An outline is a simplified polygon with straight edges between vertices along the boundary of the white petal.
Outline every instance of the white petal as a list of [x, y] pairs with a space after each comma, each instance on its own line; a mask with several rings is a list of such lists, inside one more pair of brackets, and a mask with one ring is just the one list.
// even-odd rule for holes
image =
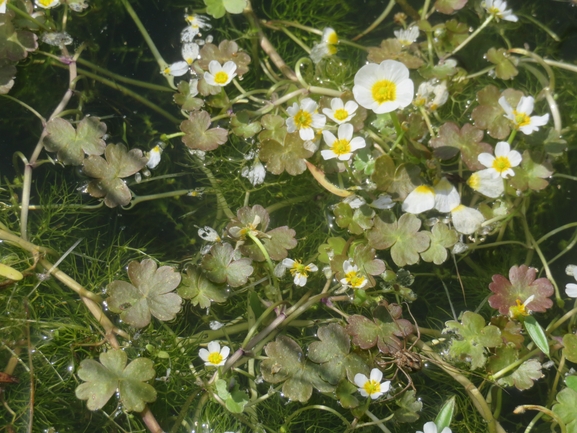
[[437, 428], [435, 423], [431, 421], [432, 422], [428, 422], [423, 426], [424, 433], [437, 433]]
[[284, 258], [282, 262], [283, 265], [288, 268], [292, 268], [295, 262], [295, 261], [289, 258]]
[[321, 154], [323, 158], [323, 159], [328, 160], [332, 159], [337, 158], [337, 155], [332, 150], [328, 149], [326, 150], [321, 150]]
[[370, 395], [371, 399], [375, 400], [382, 396], [384, 394], [381, 392], [375, 392]]
[[421, 185], [413, 190], [405, 199], [402, 206], [402, 211], [414, 214], [418, 214], [426, 211], [432, 209], [435, 205], [435, 194], [432, 188], [426, 185]]
[[495, 157], [508, 156], [508, 155], [510, 151], [510, 147], [509, 143], [504, 141], [501, 141], [496, 144], [495, 151]]
[[396, 97], [396, 101], [402, 109], [407, 106], [412, 102], [414, 95], [414, 84], [412, 80], [408, 79], [397, 85]]
[[208, 65], [209, 72], [213, 75], [222, 70], [222, 67], [218, 61], [214, 60], [213, 60], [209, 62], [209, 67]]
[[349, 101], [347, 101], [344, 107], [344, 108], [348, 113], [350, 115], [354, 113], [357, 109], [358, 108], [358, 104], [355, 102], [351, 100]]
[[442, 178], [434, 187], [435, 193], [435, 208], [440, 212], [445, 213], [449, 212], [453, 209], [460, 204], [460, 196], [457, 190], [446, 178]]
[[409, 78], [409, 71], [407, 67], [402, 63], [398, 61], [392, 60], [385, 60], [379, 64], [382, 75], [383, 73], [382, 78], [384, 78], [394, 82], [394, 83], [398, 84], [405, 80]]
[[514, 119], [513, 109], [504, 96], [501, 96], [498, 101], [500, 106], [501, 106], [507, 115], [507, 117], [511, 119], [511, 120], [515, 120]]
[[345, 274], [347, 274], [351, 272], [355, 272], [357, 271], [357, 267], [355, 265], [351, 265], [351, 263], [349, 260], [345, 260], [343, 264], [343, 269]]
[[317, 108], [317, 103], [313, 100], [310, 98], [306, 98], [301, 101], [301, 107], [303, 110], [308, 112], [312, 114]]
[[309, 272], [316, 272], [318, 271], [318, 267], [314, 264], [313, 265], [312, 263], [307, 265], [307, 268]]
[[521, 97], [516, 110], [519, 113], [523, 113], [527, 115], [531, 114], [534, 108], [534, 98], [530, 96], [525, 97], [524, 95], [523, 97]]
[[502, 195], [504, 191], [504, 183], [502, 177], [498, 176], [495, 176], [495, 171], [492, 169], [485, 169], [474, 173], [470, 177], [467, 181], [467, 184], [476, 191], [490, 198], [496, 198]]
[[221, 348], [220, 344], [216, 341], [212, 341], [208, 343], [208, 351], [211, 353], [215, 352], [220, 353]]
[[322, 131], [322, 134], [326, 144], [330, 147], [332, 148], [332, 146], [337, 139], [335, 135], [332, 132], [328, 131], [324, 130], [326, 131]]
[[294, 284], [298, 286], [303, 287], [305, 284], [306, 286], [307, 278], [305, 275], [299, 273], [295, 273], [294, 280]]
[[491, 168], [495, 159], [496, 158], [492, 155], [488, 153], [482, 152], [484, 153], [479, 154], [477, 160], [483, 165], [488, 168]]
[[294, 117], [298, 112], [300, 109], [297, 103], [295, 102], [293, 105], [287, 108], [287, 112], [290, 116]]
[[299, 134], [300, 138], [304, 141], [309, 140], [313, 140], [315, 135], [313, 129], [309, 127], [310, 128], [302, 128], [299, 130]]
[[566, 274], [570, 276], [573, 276], [577, 281], [577, 265], [568, 265], [565, 270]]
[[227, 359], [230, 353], [230, 348], [227, 346], [223, 346], [221, 350], [220, 351], [221, 356], [223, 357], [223, 361]]
[[359, 388], [363, 388], [367, 381], [368, 383], [368, 379], [364, 374], [360, 373], [357, 373], [354, 377], [354, 382]]
[[577, 298], [577, 284], [571, 283], [567, 283], [565, 291], [567, 295], [568, 296], [572, 298]]
[[353, 125], [348, 123], [345, 123], [338, 126], [338, 138], [342, 140], [343, 139], [350, 141], [352, 138], [354, 129]]
[[390, 381], [386, 381], [382, 383], [381, 384], [380, 391], [383, 393], [387, 393], [389, 391], [391, 382]]
[[202, 347], [199, 351], [199, 356], [204, 362], [208, 361], [208, 357], [210, 353], [207, 349], [203, 348]]
[[383, 375], [382, 371], [376, 368], [373, 368], [370, 373], [370, 379], [372, 380], [380, 383], [382, 379]]
[[320, 114], [313, 114], [312, 117], [312, 121], [311, 126], [316, 129], [321, 129], [325, 126], [326, 122], [326, 118], [324, 115]]
[[341, 98], [333, 98], [331, 101], [331, 107], [332, 111], [335, 111], [339, 109], [343, 109], [345, 106]]
[[460, 205], [451, 211], [452, 221], [455, 229], [460, 233], [467, 235], [475, 233], [478, 230], [485, 219], [483, 215], [478, 210], [462, 205]]
[[512, 167], [515, 167], [519, 165], [522, 161], [522, 155], [518, 152], [514, 150], [509, 152], [508, 157], [510, 163]]

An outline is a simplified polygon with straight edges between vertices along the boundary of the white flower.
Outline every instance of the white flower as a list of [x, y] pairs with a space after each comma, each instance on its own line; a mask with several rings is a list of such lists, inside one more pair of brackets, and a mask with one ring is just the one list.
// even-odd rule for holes
[[[418, 431], [415, 433], [438, 433], [438, 431], [437, 427], [435, 423], [431, 421], [432, 422], [427, 422], [423, 427], [423, 431]], [[452, 433], [452, 431], [449, 427], [445, 427], [440, 433]]]
[[208, 226], [204, 226], [206, 227], [200, 228], [198, 230], [198, 236], [204, 240], [210, 242], [221, 242], [221, 238], [216, 231], [212, 228]]
[[360, 289], [366, 286], [368, 282], [367, 278], [360, 274], [356, 265], [352, 265], [350, 260], [346, 260], [343, 264], [343, 268], [345, 275], [344, 279], [339, 280], [344, 289], [350, 287], [354, 289]]
[[189, 42], [190, 43], [184, 43], [181, 50], [181, 53], [184, 60], [188, 65], [190, 65], [198, 58], [200, 49], [198, 44]]
[[319, 63], [322, 58], [332, 55], [336, 54], [337, 50], [336, 45], [338, 42], [338, 37], [334, 29], [330, 28], [324, 28], [321, 42], [314, 45], [311, 51], [310, 56], [314, 63]]
[[370, 63], [362, 67], [356, 74], [354, 78], [354, 82], [353, 93], [356, 100], [362, 107], [373, 110], [377, 114], [387, 113], [408, 106], [412, 101], [414, 93], [414, 86], [413, 82], [409, 77], [409, 71], [407, 67], [400, 62], [393, 60], [385, 60], [379, 64]]
[[210, 85], [215, 86], [219, 86], [223, 87], [230, 83], [236, 75], [235, 70], [236, 72], [237, 65], [232, 61], [228, 61], [222, 65], [216, 60], [212, 60], [209, 64], [209, 71], [204, 73], [204, 78], [206, 82]]
[[163, 149], [160, 145], [155, 145], [148, 153], [148, 161], [146, 165], [149, 169], [153, 169], [157, 167], [160, 162]]
[[206, 22], [208, 18], [195, 14], [185, 14], [184, 17], [186, 21], [189, 25], [182, 31], [181, 36], [181, 42], [192, 42], [195, 36], [199, 34], [201, 29], [211, 29], [211, 25]]
[[381, 382], [384, 374], [379, 369], [373, 368], [370, 373], [370, 378], [367, 378], [363, 373], [357, 373], [354, 378], [354, 383], [359, 387], [358, 390], [363, 397], [371, 397], [373, 400], [378, 398], [389, 391], [390, 387], [390, 381]]
[[331, 149], [325, 150], [321, 150], [322, 157], [326, 160], [337, 158], [342, 161], [347, 161], [352, 157], [352, 152], [366, 146], [364, 138], [360, 137], [352, 138], [354, 127], [350, 124], [343, 124], [338, 126], [338, 140], [334, 134], [329, 131], [324, 131], [322, 132], [325, 142], [329, 147]]
[[496, 17], [497, 21], [501, 19], [513, 22], [518, 22], [518, 17], [513, 14], [511, 10], [506, 10], [507, 5], [506, 1], [500, 0], [485, 0], [483, 5], [487, 12]]
[[495, 176], [493, 169], [484, 169], [471, 174], [466, 183], [474, 190], [490, 198], [496, 198], [502, 195], [504, 191], [504, 182], [502, 176]]
[[450, 212], [453, 209], [460, 204], [460, 196], [457, 190], [447, 179], [443, 177], [434, 187], [435, 197], [435, 207], [439, 212], [446, 213]]
[[433, 188], [427, 185], [420, 185], [413, 190], [405, 199], [402, 205], [402, 210], [409, 213], [418, 214], [434, 208], [435, 204], [435, 192]]
[[460, 233], [467, 235], [475, 233], [481, 226], [485, 219], [481, 212], [475, 209], [463, 205], [459, 205], [450, 211], [454, 228]]
[[7, 0], [0, 0], [0, 12], [1, 14], [5, 14], [6, 12], [7, 4]]
[[49, 9], [57, 6], [60, 4], [59, 0], [35, 0], [36, 5], [42, 8]]
[[358, 107], [357, 103], [353, 101], [347, 101], [346, 104], [339, 98], [333, 98], [331, 101], [331, 108], [324, 108], [322, 111], [325, 115], [338, 124], [347, 123], [354, 116], [356, 111]]
[[414, 105], [419, 106], [425, 106], [433, 111], [444, 104], [445, 104], [448, 99], [449, 94], [447, 88], [446, 82], [437, 83], [437, 80], [430, 80], [420, 84], [414, 101]]
[[412, 26], [405, 30], [398, 30], [393, 32], [397, 40], [404, 46], [408, 46], [415, 42], [419, 35], [419, 30], [417, 26]]
[[230, 348], [226, 346], [221, 347], [219, 343], [215, 341], [211, 341], [213, 342], [208, 343], [208, 350], [203, 348], [199, 349], [199, 354], [200, 358], [204, 361], [206, 366], [215, 366], [215, 367], [224, 365], [227, 358], [230, 352]]
[[366, 200], [363, 197], [353, 194], [343, 199], [343, 203], [345, 203], [349, 205], [352, 209], [357, 209], [366, 204]]
[[317, 265], [310, 263], [312, 264], [305, 265], [299, 260], [294, 260], [287, 258], [282, 261], [282, 264], [286, 269], [287, 267], [294, 278], [294, 284], [301, 287], [306, 284], [309, 273], [318, 271]]
[[266, 171], [263, 165], [257, 157], [254, 161], [251, 167], [246, 166], [242, 168], [241, 176], [247, 178], [252, 185], [255, 186], [259, 185], [263, 183], [266, 175]]
[[165, 76], [172, 76], [176, 77], [181, 76], [185, 74], [189, 71], [189, 64], [185, 61], [178, 61], [166, 67], [161, 73]]
[[483, 165], [492, 171], [491, 172], [495, 177], [499, 176], [506, 179], [510, 176], [514, 176], [514, 172], [512, 168], [517, 166], [522, 162], [522, 157], [520, 153], [510, 149], [509, 143], [505, 142], [498, 142], [495, 149], [495, 156], [488, 153], [482, 153], [478, 155], [478, 161]]
[[287, 108], [287, 112], [291, 116], [286, 120], [287, 130], [290, 134], [298, 130], [300, 138], [305, 141], [314, 139], [315, 135], [313, 128], [320, 129], [324, 128], [326, 121], [326, 116], [319, 114], [315, 114], [318, 106], [316, 102], [310, 98], [306, 98], [301, 101], [300, 106], [295, 102], [291, 107]]
[[[577, 284], [573, 283], [567, 283], [566, 286], [565, 291], [567, 295], [568, 296], [572, 298], [577, 298]], [[566, 268], [566, 274], [570, 276], [573, 276], [577, 281], [577, 266], [575, 265], [568, 265]]]
[[512, 121], [516, 128], [525, 134], [528, 135], [535, 131], [538, 131], [540, 126], [544, 126], [549, 120], [549, 115], [548, 113], [542, 116], [530, 116], [534, 107], [534, 98], [530, 96], [526, 97], [525, 96], [521, 97], [516, 109], [513, 109], [503, 95], [498, 102], [506, 113], [506, 117]]

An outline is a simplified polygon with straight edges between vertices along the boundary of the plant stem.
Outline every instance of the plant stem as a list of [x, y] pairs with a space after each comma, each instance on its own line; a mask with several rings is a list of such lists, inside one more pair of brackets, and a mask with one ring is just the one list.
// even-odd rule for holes
[[38, 117], [44, 127], [46, 120], [43, 116], [30, 106], [27, 104], [9, 95], [3, 94], [4, 95], [0, 95], [1, 96], [13, 101], [19, 104], [30, 111], [32, 113], [37, 117]]
[[385, 9], [381, 14], [369, 27], [364, 30], [359, 34], [352, 39], [352, 41], [356, 41], [367, 34], [374, 30], [387, 17], [392, 10], [395, 5], [395, 0], [389, 0], [389, 2]]
[[443, 60], [455, 54], [463, 48], [483, 30], [494, 18], [494, 15], [490, 14], [487, 18], [474, 32], [450, 53], [445, 55], [443, 58]]
[[163, 198], [176, 197], [188, 194], [193, 190], [188, 189], [186, 190], [179, 190], [160, 193], [143, 196], [134, 196], [129, 205], [121, 207], [125, 210], [131, 209], [140, 203], [147, 201], [155, 200]]
[[227, 217], [231, 219], [235, 218], [234, 213], [230, 209], [222, 193], [218, 187], [218, 183], [216, 179], [210, 169], [206, 167], [202, 161], [198, 157], [194, 157], [197, 163], [198, 168], [200, 168], [208, 179], [212, 186], [216, 195], [217, 199], [217, 204]]
[[520, 405], [522, 406], [517, 406], [513, 413], [517, 414], [521, 414], [525, 412], [525, 410], [534, 410], [539, 411], [550, 417], [554, 419], [559, 426], [562, 433], [567, 433], [567, 429], [565, 424], [561, 418], [555, 413], [549, 409], [542, 406], [536, 405]]

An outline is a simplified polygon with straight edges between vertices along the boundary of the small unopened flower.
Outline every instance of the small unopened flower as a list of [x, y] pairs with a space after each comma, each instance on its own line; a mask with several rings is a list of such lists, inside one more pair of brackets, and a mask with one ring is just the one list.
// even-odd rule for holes
[[512, 149], [511, 151], [509, 143], [501, 141], [503, 142], [498, 142], [495, 148], [495, 156], [488, 153], [482, 153], [478, 155], [478, 161], [483, 165], [492, 171], [490, 172], [496, 177], [500, 176], [505, 179], [510, 176], [514, 176], [514, 172], [512, 168], [517, 166], [522, 162], [522, 157], [520, 153]]
[[168, 66], [161, 72], [165, 76], [172, 76], [176, 77], [181, 76], [185, 74], [189, 71], [189, 64], [185, 61], [178, 61]]
[[254, 161], [250, 167], [248, 166], [243, 167], [241, 172], [241, 176], [247, 178], [252, 185], [255, 186], [259, 185], [263, 183], [266, 175], [266, 171], [263, 165], [258, 158], [255, 158]]
[[438, 432], [437, 425], [433, 422], [431, 421], [426, 423], [423, 427], [423, 431], [418, 431], [415, 433], [452, 433], [452, 431], [449, 427], [445, 427], [441, 432]]
[[453, 226], [457, 232], [467, 235], [475, 233], [481, 226], [485, 219], [481, 212], [475, 209], [460, 204], [451, 210], [451, 215]]
[[187, 64], [190, 65], [198, 58], [200, 49], [198, 45], [198, 44], [190, 42], [188, 43], [183, 43], [181, 51], [182, 57]]
[[493, 170], [489, 168], [472, 173], [466, 183], [474, 190], [490, 198], [496, 198], [502, 195], [504, 191], [504, 182], [502, 176], [495, 176]]
[[337, 50], [338, 37], [336, 32], [331, 28], [324, 28], [321, 42], [314, 45], [311, 51], [310, 56], [314, 63], [319, 63], [322, 58], [332, 55], [336, 54]]
[[323, 131], [323, 135], [325, 142], [330, 149], [325, 150], [321, 150], [322, 157], [326, 160], [337, 158], [342, 161], [346, 161], [350, 159], [354, 151], [367, 146], [363, 137], [352, 137], [354, 129], [352, 125], [347, 123], [338, 126], [338, 140], [334, 134], [329, 131]]
[[204, 361], [206, 366], [214, 366], [216, 367], [224, 365], [226, 360], [230, 353], [230, 348], [226, 346], [221, 347], [219, 343], [215, 341], [211, 341], [213, 342], [208, 343], [208, 350], [203, 348], [199, 349], [199, 354], [200, 358]]
[[507, 2], [502, 0], [485, 0], [483, 5], [487, 12], [495, 17], [497, 21], [501, 19], [513, 22], [518, 22], [518, 17], [513, 14], [511, 10], [507, 10]]
[[430, 80], [420, 84], [413, 104], [417, 106], [424, 106], [433, 111], [447, 102], [449, 95], [445, 81], [439, 83], [435, 80]]
[[530, 295], [523, 303], [520, 299], [516, 299], [516, 305], [509, 307], [509, 316], [514, 319], [518, 320], [530, 315], [531, 310], [526, 307], [535, 299], [535, 295]]
[[287, 111], [290, 116], [286, 121], [287, 131], [291, 133], [298, 131], [301, 139], [305, 141], [314, 139], [315, 135], [314, 129], [321, 129], [325, 126], [326, 118], [324, 115], [318, 114], [316, 112], [318, 106], [316, 102], [310, 98], [306, 98], [301, 101], [300, 106], [295, 102], [291, 107], [287, 108]]
[[35, 0], [35, 4], [40, 7], [42, 8], [49, 9], [58, 6], [60, 3], [60, 1], [58, 0]]
[[[568, 296], [572, 298], [577, 298], [577, 284], [573, 283], [567, 283], [566, 286], [565, 291], [567, 295]], [[568, 265], [566, 268], [566, 274], [570, 276], [573, 276], [577, 281], [577, 266], [575, 265]]]
[[528, 135], [535, 131], [538, 131], [540, 126], [544, 126], [549, 120], [549, 115], [548, 113], [542, 116], [530, 116], [534, 107], [534, 98], [530, 96], [524, 97], [526, 96], [522, 96], [516, 108], [514, 110], [503, 96], [499, 99], [499, 103], [505, 112], [507, 117], [514, 124], [515, 128]]
[[287, 258], [282, 261], [282, 265], [289, 270], [291, 274], [294, 278], [294, 284], [301, 287], [305, 285], [307, 281], [309, 273], [318, 271], [318, 267], [314, 264], [305, 265], [299, 260], [294, 260]]
[[381, 382], [384, 374], [379, 369], [373, 368], [370, 373], [370, 378], [361, 373], [357, 373], [354, 378], [354, 383], [358, 386], [358, 390], [363, 397], [369, 397], [374, 400], [378, 398], [389, 391], [390, 387], [390, 381]]
[[161, 145], [157, 144], [148, 152], [148, 160], [146, 164], [146, 165], [149, 169], [153, 169], [157, 167], [161, 160], [161, 155], [163, 151], [163, 149]]
[[237, 65], [232, 61], [228, 61], [222, 65], [216, 60], [212, 60], [209, 64], [209, 71], [204, 73], [204, 78], [206, 82], [210, 85], [215, 86], [219, 86], [223, 87], [230, 83], [236, 74]]
[[412, 26], [407, 29], [399, 30], [393, 32], [397, 40], [404, 46], [408, 46], [415, 42], [419, 35], [419, 30], [417, 26]]
[[368, 282], [367, 278], [360, 273], [357, 266], [352, 264], [350, 260], [346, 260], [343, 264], [343, 270], [346, 276], [340, 280], [341, 285], [345, 288], [350, 287], [354, 289], [360, 289], [366, 286]]
[[353, 101], [348, 101], [345, 103], [339, 98], [333, 98], [331, 101], [331, 108], [324, 108], [322, 111], [325, 115], [336, 123], [339, 124], [345, 123], [351, 120], [354, 115], [358, 107], [357, 103]]
[[407, 67], [400, 62], [393, 60], [385, 60], [379, 64], [370, 63], [359, 69], [354, 78], [354, 83], [353, 92], [355, 99], [362, 107], [373, 110], [377, 114], [387, 113], [407, 106], [412, 102], [414, 94], [414, 86], [413, 82], [409, 77], [409, 71]]

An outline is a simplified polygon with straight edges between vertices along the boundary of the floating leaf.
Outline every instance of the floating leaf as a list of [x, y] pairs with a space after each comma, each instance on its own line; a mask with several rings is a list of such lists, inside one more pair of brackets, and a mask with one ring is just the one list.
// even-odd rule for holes
[[416, 398], [414, 390], [408, 390], [399, 398], [395, 399], [395, 403], [400, 407], [394, 411], [394, 418], [396, 422], [401, 423], [411, 423], [416, 421], [420, 418], [419, 413], [422, 410], [423, 404], [421, 400]]
[[577, 433], [577, 417], [575, 417], [575, 409], [577, 406], [577, 392], [570, 388], [566, 388], [557, 393], [556, 401], [551, 410], [557, 415], [558, 415], [565, 424], [567, 429], [567, 433]]
[[358, 355], [354, 353], [350, 353], [350, 338], [344, 328], [333, 322], [327, 326], [318, 328], [317, 336], [320, 341], [311, 343], [308, 350], [308, 358], [313, 362], [321, 364], [320, 373], [321, 378], [331, 384], [335, 385], [346, 376], [350, 382], [354, 381], [354, 377], [358, 372], [368, 376], [370, 368], [363, 359]]
[[470, 170], [480, 170], [485, 168], [477, 159], [478, 155], [483, 152], [492, 153], [493, 150], [491, 145], [481, 141], [483, 137], [483, 132], [470, 124], [465, 124], [461, 130], [455, 123], [447, 122], [440, 127], [438, 137], [430, 140], [430, 146], [434, 148], [434, 155], [443, 160], [453, 159], [460, 151], [462, 160]]
[[426, 262], [432, 262], [439, 265], [445, 262], [448, 256], [447, 248], [451, 247], [458, 241], [459, 237], [456, 231], [450, 228], [444, 223], [438, 223], [431, 229], [430, 244], [428, 249], [421, 253], [421, 258]]
[[575, 391], [577, 391], [577, 376], [573, 375], [565, 377], [565, 381], [568, 387]]
[[247, 258], [241, 258], [239, 250], [235, 250], [227, 243], [213, 245], [209, 253], [204, 256], [202, 262], [202, 267], [207, 273], [208, 278], [214, 282], [219, 283], [226, 283], [232, 287], [238, 287], [243, 285], [247, 282], [248, 278], [253, 272], [253, 267], [250, 266], [251, 260]]
[[534, 316], [528, 316], [523, 320], [523, 324], [526, 330], [530, 337], [537, 346], [542, 352], [548, 356], [550, 355], [548, 340], [544, 330], [541, 326], [537, 321]]
[[[239, 51], [238, 43], [228, 40], [224, 40], [219, 43], [218, 47], [211, 43], [206, 43], [200, 51], [200, 58], [198, 61], [198, 65], [205, 71], [207, 71], [209, 63], [213, 60], [217, 61], [222, 65], [228, 61], [231, 61], [235, 63], [237, 67], [235, 72], [238, 76], [242, 76], [249, 70], [248, 65], [252, 61], [247, 52]], [[224, 0], [224, 5], [226, 8], [226, 2], [231, 1], [244, 2], [246, 5], [246, 0]], [[223, 0], [211, 0], [219, 2], [217, 1], [223, 2]]]
[[396, 304], [389, 304], [391, 305], [380, 306], [375, 309], [373, 313], [373, 321], [361, 315], [352, 315], [347, 318], [348, 325], [345, 330], [352, 336], [354, 344], [365, 350], [373, 347], [377, 345], [380, 351], [385, 354], [393, 354], [399, 351], [403, 347], [400, 338], [405, 338], [413, 332], [413, 325], [407, 320], [401, 318], [402, 312], [402, 308]]
[[493, 275], [489, 289], [495, 294], [488, 298], [489, 305], [493, 308], [498, 309], [501, 314], [505, 315], [509, 314], [509, 308], [517, 305], [517, 301], [524, 303], [530, 296], [534, 295], [534, 299], [526, 305], [527, 310], [538, 312], [544, 312], [554, 304], [549, 297], [555, 292], [552, 283], [546, 278], [540, 278], [535, 281], [536, 273], [536, 269], [522, 265], [520, 266], [513, 266], [509, 271], [509, 280], [501, 275]]
[[228, 385], [226, 381], [222, 379], [218, 379], [215, 384], [218, 396], [225, 401], [225, 405], [228, 410], [232, 413], [242, 413], [245, 407], [249, 400], [248, 395], [244, 391], [240, 391], [238, 383], [235, 384], [233, 389], [229, 392]]
[[571, 333], [563, 335], [563, 354], [570, 362], [577, 363], [577, 335]]
[[214, 284], [203, 275], [200, 269], [191, 266], [187, 268], [186, 273], [182, 275], [182, 283], [177, 292], [183, 299], [190, 299], [192, 304], [203, 309], [209, 308], [213, 302], [218, 303], [222, 303], [226, 301], [228, 296], [227, 290]]
[[191, 149], [196, 150], [208, 151], [216, 149], [220, 145], [224, 144], [227, 140], [228, 131], [220, 127], [210, 128], [211, 122], [209, 113], [205, 111], [197, 111], [189, 114], [189, 119], [182, 122], [179, 129], [186, 134], [181, 138], [184, 144]]
[[253, 122], [252, 123], [248, 112], [243, 110], [237, 113], [232, 117], [231, 121], [232, 133], [240, 137], [244, 138], [248, 138], [252, 137], [262, 130], [261, 126], [258, 121]]
[[140, 149], [134, 149], [127, 151], [126, 147], [122, 144], [109, 144], [105, 150], [105, 159], [99, 156], [92, 155], [85, 159], [83, 170], [86, 175], [96, 179], [90, 181], [87, 187], [87, 191], [91, 196], [99, 198], [103, 196], [105, 205], [112, 208], [119, 205], [123, 206], [129, 204], [132, 197], [129, 189], [122, 179], [132, 175], [144, 168], [149, 159], [144, 155]]
[[463, 339], [452, 339], [449, 348], [449, 354], [452, 358], [470, 361], [472, 370], [482, 367], [486, 363], [485, 348], [499, 347], [502, 343], [499, 328], [492, 325], [485, 326], [485, 321], [481, 315], [468, 311], [462, 314], [461, 324], [457, 321], [450, 321], [446, 322], [447, 328], [442, 332], [454, 332]]
[[23, 30], [17, 30], [12, 23], [14, 12], [9, 10], [5, 13], [0, 14], [0, 59], [12, 62], [17, 62], [27, 57], [28, 52], [32, 52], [38, 48], [37, 37], [34, 33]]
[[338, 385], [335, 392], [337, 398], [342, 407], [346, 409], [350, 409], [358, 407], [360, 403], [356, 395], [359, 389], [348, 380], [344, 379]]
[[43, 141], [45, 148], [51, 152], [57, 152], [57, 157], [63, 164], [76, 165], [82, 165], [84, 159], [84, 155], [102, 155], [106, 149], [106, 144], [102, 137], [106, 132], [106, 124], [100, 121], [99, 117], [85, 117], [78, 123], [76, 131], [70, 122], [62, 118], [57, 117], [49, 121], [46, 125], [46, 136]]
[[367, 60], [374, 63], [380, 63], [385, 60], [390, 59], [399, 61], [405, 65], [408, 69], [417, 69], [423, 65], [424, 65], [424, 61], [418, 57], [414, 56], [403, 50], [402, 45], [398, 39], [394, 38], [390, 38], [382, 41], [380, 47], [368, 47], [367, 49], [368, 53]]
[[[453, 13], [457, 10], [461, 9], [466, 5], [468, 0], [436, 0], [434, 6], [437, 11], [445, 14], [449, 15]], [[440, 431], [443, 429], [439, 428], [438, 430]]]
[[312, 364], [305, 359], [303, 352], [299, 345], [291, 338], [283, 335], [279, 335], [274, 342], [268, 343], [265, 347], [265, 351], [268, 358], [262, 362], [260, 366], [263, 379], [268, 382], [274, 384], [284, 382], [282, 389], [283, 395], [291, 400], [306, 402], [311, 398], [313, 387], [322, 392], [332, 392], [335, 388], [320, 378], [318, 371], [318, 365]]
[[511, 107], [517, 107], [519, 101], [523, 94], [522, 92], [511, 89], [507, 89], [501, 93], [494, 85], [488, 85], [477, 93], [477, 100], [479, 104], [472, 112], [471, 116], [474, 121], [477, 128], [487, 130], [490, 136], [497, 139], [502, 140], [506, 139], [509, 135], [511, 130], [511, 123], [509, 119], [505, 117], [505, 113], [498, 101], [502, 95]]
[[513, 168], [515, 175], [509, 179], [509, 184], [514, 188], [521, 191], [525, 191], [528, 189], [539, 191], [547, 187], [549, 183], [546, 179], [550, 177], [553, 173], [553, 169], [550, 162], [542, 152], [532, 152], [526, 149], [523, 153], [523, 157], [521, 165]]
[[495, 75], [499, 78], [505, 80], [513, 79], [518, 73], [516, 66], [518, 62], [517, 58], [511, 56], [505, 49], [501, 48], [497, 49], [491, 47], [484, 57], [491, 63], [495, 64]]
[[259, 155], [260, 159], [266, 162], [266, 167], [268, 171], [274, 174], [280, 174], [285, 171], [293, 176], [299, 175], [306, 170], [306, 165], [305, 160], [313, 155], [312, 151], [305, 148], [304, 143], [300, 138], [298, 132], [286, 134], [284, 143], [275, 140], [269, 139], [262, 141], [260, 154]]
[[285, 119], [280, 116], [267, 114], [261, 118], [261, 124], [264, 129], [259, 135], [258, 137], [261, 142], [268, 140], [272, 140], [276, 141], [280, 143], [284, 143], [285, 138], [287, 134], [287, 130], [285, 124]]
[[514, 348], [519, 349], [522, 347], [525, 337], [521, 333], [522, 329], [522, 325], [518, 322], [511, 319], [507, 316], [499, 316], [491, 318], [491, 324], [496, 326], [500, 329], [501, 333], [501, 337], [503, 341], [506, 345], [512, 345]]
[[419, 254], [427, 249], [430, 243], [430, 234], [427, 232], [418, 232], [422, 221], [412, 214], [405, 213], [398, 220], [391, 223], [385, 223], [379, 218], [375, 218], [374, 227], [366, 234], [370, 246], [377, 249], [386, 249], [391, 248], [391, 255], [393, 260], [397, 266], [404, 266], [408, 264], [416, 264], [419, 260]]
[[373, 225], [373, 219], [375, 212], [366, 204], [356, 209], [352, 209], [348, 203], [341, 202], [332, 210], [336, 218], [337, 225], [342, 228], [347, 228], [348, 231], [353, 234], [361, 234], [366, 230], [370, 229]]
[[408, 194], [414, 190], [418, 185], [423, 184], [420, 175], [421, 170], [419, 166], [411, 163], [402, 163], [395, 170], [393, 181], [387, 190], [391, 194], [392, 198], [402, 201], [406, 198]]
[[141, 262], [133, 261], [128, 264], [128, 275], [132, 284], [117, 280], [111, 282], [107, 288], [108, 297], [107, 304], [111, 312], [119, 313], [122, 320], [132, 326], [141, 329], [150, 323], [151, 315], [162, 321], [171, 321], [180, 310], [182, 301], [181, 297], [172, 291], [180, 284], [181, 276], [172, 267], [164, 266], [157, 269], [157, 264], [152, 260], [146, 259]]
[[189, 82], [182, 80], [177, 84], [178, 93], [175, 93], [173, 97], [175, 103], [180, 106], [182, 110], [187, 111], [194, 111], [198, 110], [204, 106], [204, 102], [203, 99], [194, 97], [198, 94], [197, 87], [199, 83], [195, 80], [190, 80]]
[[514, 386], [520, 390], [525, 390], [529, 389], [533, 386], [535, 381], [543, 377], [542, 366], [540, 362], [534, 359], [531, 359], [521, 364], [512, 374], [501, 378], [497, 382], [498, 384], [508, 386]]
[[318, 248], [319, 255], [317, 259], [323, 263], [329, 264], [331, 262], [331, 258], [342, 253], [346, 245], [346, 240], [340, 237], [332, 237], [328, 239], [326, 244], [321, 244]]
[[127, 356], [125, 352], [119, 349], [113, 349], [100, 354], [100, 363], [91, 359], [86, 359], [81, 362], [77, 373], [79, 378], [86, 382], [78, 386], [75, 392], [78, 399], [87, 400], [87, 408], [94, 411], [100, 409], [105, 405], [115, 392], [119, 393], [120, 400], [126, 410], [140, 412], [144, 410], [145, 404], [156, 400], [156, 391], [152, 386], [143, 382], [154, 379], [155, 373], [152, 360], [146, 358], [137, 358], [127, 365]]

